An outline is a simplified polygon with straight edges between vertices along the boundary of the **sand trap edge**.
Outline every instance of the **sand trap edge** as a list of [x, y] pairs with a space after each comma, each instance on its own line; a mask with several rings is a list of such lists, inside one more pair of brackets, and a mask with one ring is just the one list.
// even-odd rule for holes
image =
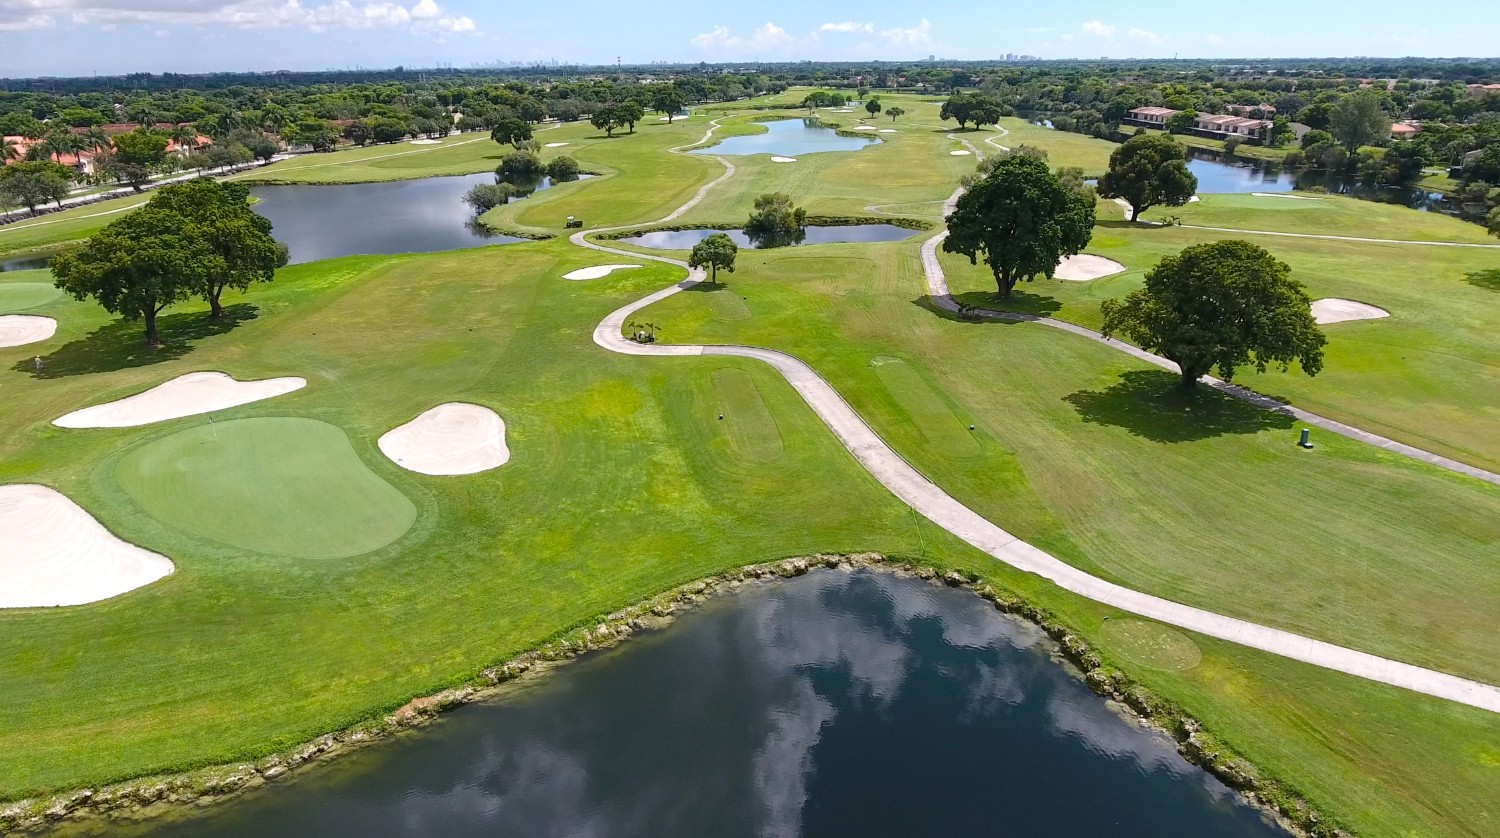
[[642, 265], [626, 264], [609, 264], [580, 268], [563, 275], [562, 279], [574, 281], [590, 280], [603, 278], [618, 270], [633, 269], [643, 267]]
[[1336, 323], [1387, 318], [1391, 312], [1375, 306], [1357, 301], [1340, 298], [1323, 298], [1312, 302], [1310, 308], [1318, 325], [1327, 325]]
[[[485, 406], [464, 402], [447, 402], [428, 409], [379, 437], [377, 445], [384, 455], [402, 469], [432, 476], [459, 476], [476, 474], [497, 468], [510, 460], [510, 453], [505, 440], [506, 424], [497, 412]], [[444, 428], [439, 426], [450, 417], [460, 420], [461, 428]]]
[[0, 349], [22, 346], [47, 340], [55, 335], [57, 328], [57, 321], [50, 317], [20, 314], [0, 315]]
[[[292, 377], [239, 381], [226, 373], [215, 371], [199, 371], [181, 375], [136, 394], [71, 412], [54, 420], [52, 424], [60, 427], [74, 429], [137, 427], [158, 422], [215, 412], [287, 394], [306, 387], [306, 378]], [[221, 397], [205, 406], [202, 402], [192, 407], [180, 402], [174, 404], [173, 398], [182, 399], [184, 395], [173, 392], [203, 385], [216, 385], [221, 389], [209, 395]], [[156, 406], [165, 398], [164, 407]]]

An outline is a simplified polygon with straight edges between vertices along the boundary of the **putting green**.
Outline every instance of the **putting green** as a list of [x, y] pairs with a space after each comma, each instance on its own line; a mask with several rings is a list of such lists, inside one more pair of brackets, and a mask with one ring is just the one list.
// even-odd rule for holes
[[230, 546], [294, 558], [341, 558], [369, 552], [397, 540], [417, 518], [415, 504], [364, 466], [341, 429], [318, 420], [279, 417], [245, 419], [205, 424], [149, 442], [123, 458], [114, 471], [117, 482], [146, 512], [166, 525]]
[[0, 283], [0, 313], [16, 312], [38, 307], [59, 298], [63, 293], [52, 284], [37, 282]]
[[1130, 662], [1162, 670], [1183, 671], [1196, 667], [1202, 660], [1201, 650], [1192, 638], [1175, 628], [1150, 621], [1126, 618], [1112, 620], [1101, 625], [1101, 633], [1109, 640], [1114, 651]]
[[949, 456], [964, 457], [977, 456], [981, 451], [967, 425], [954, 413], [944, 396], [940, 394], [906, 362], [896, 358], [881, 356], [872, 360], [878, 378], [897, 406], [909, 416], [922, 435], [939, 451]]
[[752, 377], [742, 369], [726, 368], [714, 372], [713, 377], [719, 411], [724, 417], [720, 423], [732, 449], [740, 458], [755, 462], [768, 462], [782, 455], [782, 438], [774, 418], [768, 409]]

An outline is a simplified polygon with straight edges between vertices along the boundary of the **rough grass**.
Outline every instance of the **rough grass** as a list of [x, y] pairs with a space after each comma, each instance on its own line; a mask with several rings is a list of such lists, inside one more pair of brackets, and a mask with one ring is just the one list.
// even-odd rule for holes
[[226, 546], [291, 558], [320, 559], [342, 558], [377, 550], [398, 539], [415, 521], [417, 509], [408, 498], [370, 471], [354, 452], [344, 432], [331, 424], [306, 418], [262, 417], [199, 424], [147, 442], [124, 456], [114, 468], [114, 479], [137, 506], [163, 524]]

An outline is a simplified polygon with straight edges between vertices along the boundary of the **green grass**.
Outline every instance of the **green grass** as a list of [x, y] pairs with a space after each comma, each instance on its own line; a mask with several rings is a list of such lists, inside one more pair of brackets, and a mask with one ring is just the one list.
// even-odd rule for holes
[[[872, 550], [966, 568], [1053, 611], [1132, 676], [1202, 719], [1212, 732], [1361, 835], [1493, 835], [1500, 788], [1500, 716], [1136, 621], [994, 562], [911, 513], [861, 469], [782, 378], [760, 363], [720, 356], [640, 359], [602, 351], [589, 335], [604, 314], [682, 277], [659, 263], [589, 282], [564, 282], [563, 272], [611, 260], [558, 240], [416, 256], [353, 257], [285, 268], [275, 283], [230, 300], [234, 318], [210, 325], [197, 305], [167, 312], [162, 351], [143, 351], [137, 325], [119, 325], [94, 306], [55, 296], [26, 310], [59, 319], [53, 340], [0, 353], [0, 482], [41, 482], [65, 492], [121, 537], [173, 558], [176, 574], [114, 600], [76, 608], [0, 611], [0, 798], [262, 755], [450, 686], [555, 634], [680, 582], [751, 562], [816, 552]], [[965, 323], [938, 316], [925, 302], [915, 239], [902, 243], [746, 251], [723, 289], [680, 294], [642, 314], [667, 342], [732, 341], [784, 349], [811, 363], [911, 463], [988, 519], [1089, 572], [1168, 597], [1454, 673], [1500, 682], [1493, 646], [1500, 491], [1338, 437], [1297, 450], [1293, 424], [1223, 397], [1177, 398], [1164, 375], [1103, 346], [1033, 324]], [[1391, 319], [1330, 327], [1329, 369], [1314, 380], [1276, 373], [1246, 382], [1377, 431], [1382, 423], [1445, 440], [1428, 447], [1494, 456], [1496, 293], [1492, 251], [1263, 238], [1319, 296], [1352, 296], [1392, 310]], [[186, 491], [148, 510], [131, 493], [164, 494], [189, 442], [224, 426], [276, 427], [309, 426], [308, 469], [379, 482], [416, 510], [414, 523], [392, 544], [341, 558], [307, 559], [202, 534], [204, 499]], [[500, 211], [503, 222], [555, 232], [568, 213], [595, 225], [654, 220], [721, 171], [712, 160], [663, 152], [703, 136], [703, 116], [607, 140], [577, 124], [540, 134], [606, 177], [550, 190]], [[913, 101], [881, 168], [849, 166], [874, 148], [782, 172], [750, 163], [689, 218], [738, 221], [756, 190], [784, 186], [803, 205], [923, 207], [946, 196], [974, 158], [950, 158], [934, 103]], [[247, 378], [303, 374], [309, 387], [281, 397], [163, 426], [76, 432], [50, 426], [51, 418], [203, 368]], [[505, 417], [512, 462], [477, 476], [435, 479], [402, 471], [378, 452], [376, 438], [436, 403], [458, 400], [492, 405]], [[1158, 258], [1216, 233], [1103, 225], [1090, 249], [1131, 269], [1099, 282], [1025, 284], [1017, 305], [1097, 325], [1099, 300], [1128, 292]], [[272, 467], [249, 453], [304, 437], [278, 431], [216, 454], [218, 472], [192, 472], [219, 517], [307, 520], [303, 489], [245, 494], [228, 477]], [[429, 156], [351, 158], [350, 169], [434, 173], [443, 166], [480, 165], [483, 142]], [[1103, 141], [1038, 128], [1055, 165], [1087, 165]], [[945, 256], [956, 292], [987, 297], [987, 275]], [[1310, 231], [1335, 222], [1288, 209]], [[330, 512], [344, 530], [355, 514]]]
[[[1500, 239], [1490, 236], [1482, 226], [1434, 212], [1419, 212], [1402, 206], [1361, 200], [1342, 196], [1292, 193], [1299, 197], [1264, 197], [1251, 194], [1204, 194], [1199, 200], [1180, 207], [1156, 207], [1143, 213], [1143, 220], [1155, 220], [1165, 215], [1176, 215], [1183, 224], [1241, 229], [1418, 241], [1459, 242], [1500, 245]], [[1500, 255], [1499, 247], [1491, 254]]]
[[[1171, 377], [1096, 344], [1035, 325], [953, 322], [921, 305], [914, 245], [831, 245], [786, 252], [743, 251], [734, 281], [754, 316], [737, 322], [713, 317], [699, 294], [681, 294], [642, 312], [675, 341], [733, 342], [782, 349], [810, 362], [909, 461], [972, 508], [1015, 534], [1095, 574], [1170, 598], [1405, 660], [1495, 681], [1492, 593], [1500, 581], [1493, 551], [1500, 542], [1500, 491], [1342, 439], [1322, 440], [1312, 453], [1296, 448], [1293, 423], [1215, 394], [1187, 402], [1173, 394]], [[1259, 710], [1243, 706], [1267, 700], [1257, 676], [1217, 658], [1212, 645], [1198, 638], [1205, 660], [1192, 670], [1144, 675], [1190, 706], [1214, 705], [1227, 737], [1269, 767], [1290, 772], [1300, 785], [1343, 797], [1347, 780], [1317, 780], [1326, 771], [1372, 774], [1399, 786], [1418, 781], [1426, 798], [1475, 815], [1474, 803], [1500, 791], [1500, 774], [1475, 770], [1471, 747], [1500, 733], [1500, 722], [1487, 716], [1468, 732], [1408, 729], [1385, 701], [1319, 693], [1315, 711], [1278, 689]], [[1401, 834], [1400, 824], [1424, 823], [1419, 834], [1469, 833], [1474, 822], [1362, 800], [1351, 808], [1329, 802], [1370, 834]], [[1278, 738], [1313, 718], [1341, 744], [1327, 753], [1288, 755]], [[1104, 633], [1100, 642], [1131, 670], [1141, 640]], [[1416, 760], [1392, 744], [1437, 734]], [[888, 382], [887, 359], [900, 357], [910, 373], [894, 389]], [[1442, 772], [1455, 786], [1436, 787], [1431, 772]]]
[[130, 195], [70, 209], [0, 226], [0, 256], [48, 249], [87, 237], [122, 213], [146, 203], [147, 195]]
[[206, 423], [146, 442], [121, 459], [113, 473], [122, 490], [146, 513], [167, 526], [225, 545], [290, 558], [337, 559], [377, 550], [398, 539], [415, 521], [417, 509], [408, 498], [370, 471], [356, 455], [343, 431], [324, 422], [304, 418], [266, 417]]
[[[1056, 130], [1032, 124], [1019, 118], [1010, 117], [1001, 119], [1000, 126], [1010, 132], [1006, 136], [995, 141], [1012, 149], [1023, 144], [1041, 148], [1047, 151], [1049, 164], [1054, 167], [1081, 167], [1089, 177], [1101, 175], [1108, 169], [1109, 156], [1118, 145], [1108, 141], [1080, 134]], [[993, 146], [981, 145], [987, 154], [993, 153]], [[968, 133], [967, 138], [974, 139], [974, 135]]]
[[[471, 174], [493, 170], [509, 148], [495, 143], [484, 133], [474, 132], [452, 135], [441, 140], [438, 145], [413, 145], [407, 141], [340, 150], [318, 154], [306, 154], [229, 176], [225, 179], [253, 183], [353, 183], [380, 182], [432, 176]], [[539, 142], [547, 142], [548, 130], [537, 133]]]
[[[1289, 264], [1312, 298], [1336, 297], [1363, 301], [1391, 312], [1390, 318], [1328, 325], [1324, 370], [1313, 379], [1298, 372], [1240, 370], [1236, 381], [1307, 409], [1395, 439], [1492, 470], [1500, 469], [1500, 439], [1493, 431], [1500, 419], [1500, 324], [1500, 275], [1495, 267], [1500, 251], [1475, 248], [1377, 244], [1266, 236], [1240, 236], [1258, 244]], [[1144, 273], [1164, 257], [1195, 243], [1237, 237], [1228, 233], [1177, 228], [1145, 228], [1109, 223], [1098, 228], [1087, 252], [1113, 259], [1129, 268], [1125, 273], [1085, 283], [1039, 280], [1021, 284], [1009, 308], [1054, 316], [1093, 328], [1100, 327], [1099, 303], [1141, 287]], [[941, 258], [954, 293], [970, 304], [995, 307], [994, 282], [986, 268], [971, 266], [965, 258], [945, 255]], [[1315, 207], [1283, 213], [1299, 230], [1315, 230], [1318, 217], [1335, 226], [1349, 212], [1372, 205], [1266, 199]], [[1464, 223], [1410, 210], [1374, 204], [1374, 218], [1405, 211], [1412, 226], [1386, 230], [1415, 238]], [[1271, 212], [1257, 212], [1255, 222], [1270, 228]], [[1203, 203], [1212, 208], [1221, 196], [1208, 196]]]
[[14, 274], [25, 274], [25, 278], [20, 281], [0, 280], [0, 313], [18, 312], [42, 306], [61, 298], [62, 292], [49, 282], [29, 281], [33, 276], [50, 277], [47, 271], [27, 271]]

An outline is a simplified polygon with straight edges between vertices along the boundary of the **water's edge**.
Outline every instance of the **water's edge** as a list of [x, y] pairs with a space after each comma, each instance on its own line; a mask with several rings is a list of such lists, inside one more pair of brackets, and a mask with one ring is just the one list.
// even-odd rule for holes
[[484, 669], [466, 684], [412, 700], [398, 709], [262, 758], [170, 774], [147, 776], [113, 784], [0, 804], [0, 834], [36, 833], [68, 822], [103, 818], [134, 821], [160, 817], [178, 809], [218, 803], [403, 732], [422, 727], [442, 713], [465, 704], [492, 699], [583, 654], [614, 647], [635, 634], [667, 628], [678, 614], [699, 606], [712, 597], [735, 593], [750, 584], [803, 575], [813, 569], [867, 569], [906, 575], [969, 590], [1004, 612], [1039, 626], [1056, 644], [1056, 650], [1090, 689], [1171, 738], [1180, 754], [1190, 763], [1217, 777], [1249, 804], [1271, 815], [1288, 831], [1311, 838], [1352, 835], [1326, 821], [1301, 795], [1280, 780], [1265, 776], [1243, 758], [1229, 751], [1191, 716], [1153, 693], [1101, 659], [1088, 643], [1045, 610], [981, 582], [975, 574], [925, 565], [872, 553], [817, 555], [747, 566], [680, 585], [561, 635], [504, 663]]

